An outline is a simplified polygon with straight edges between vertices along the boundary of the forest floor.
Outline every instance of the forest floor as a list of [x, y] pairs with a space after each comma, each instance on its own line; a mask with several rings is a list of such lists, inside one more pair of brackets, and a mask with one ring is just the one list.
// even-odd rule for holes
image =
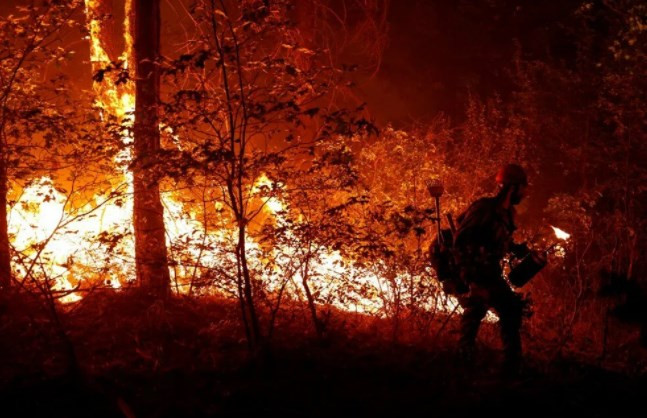
[[[383, 323], [357, 315], [336, 313], [331, 316], [328, 335], [323, 341], [315, 337], [301, 310], [284, 311], [276, 325], [270, 349], [257, 356], [250, 356], [235, 303], [218, 300], [175, 300], [164, 304], [148, 302], [132, 295], [92, 295], [77, 306], [61, 310], [59, 328], [49, 313], [25, 301], [2, 302], [0, 313], [0, 417], [28, 416], [107, 417], [277, 416], [288, 417], [353, 416], [445, 416], [456, 417], [482, 415], [537, 417], [546, 416], [647, 416], [647, 376], [614, 372], [571, 359], [544, 361], [529, 353], [521, 375], [511, 380], [500, 375], [500, 353], [496, 346], [482, 339], [476, 362], [468, 368], [455, 353], [455, 324], [430, 332], [431, 337], [417, 342], [394, 342], [391, 334], [382, 332]], [[496, 324], [484, 324], [485, 339], [496, 334]], [[78, 368], [69, 368], [73, 357]]]

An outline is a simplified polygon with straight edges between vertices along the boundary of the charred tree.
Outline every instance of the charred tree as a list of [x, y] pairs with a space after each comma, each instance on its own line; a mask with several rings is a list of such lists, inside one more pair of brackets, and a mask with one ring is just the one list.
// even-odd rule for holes
[[135, 40], [134, 44], [136, 68], [136, 102], [134, 132], [134, 142], [135, 158], [133, 166], [134, 184], [134, 218], [136, 265], [137, 280], [143, 288], [157, 296], [166, 296], [169, 291], [170, 279], [168, 267], [163, 210], [159, 190], [159, 170], [155, 170], [160, 144], [158, 109], [160, 82], [159, 70], [156, 62], [160, 52], [160, 9], [159, 0], [134, 0], [135, 28]]

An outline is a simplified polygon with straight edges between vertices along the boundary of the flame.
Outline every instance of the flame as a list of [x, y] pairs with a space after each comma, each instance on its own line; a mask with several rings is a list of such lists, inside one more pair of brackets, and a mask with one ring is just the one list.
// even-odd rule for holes
[[[71, 291], [59, 300], [65, 303], [78, 301], [83, 297], [74, 291], [81, 280], [90, 278], [95, 273], [107, 287], [117, 289], [122, 287], [122, 281], [132, 276], [132, 260], [116, 257], [112, 254], [107, 254], [101, 243], [101, 238], [108, 234], [124, 237], [116, 246], [124, 254], [132, 254], [134, 246], [132, 238], [132, 175], [124, 169], [122, 178], [116, 181], [128, 184], [125, 196], [119, 203], [106, 204], [96, 212], [90, 203], [71, 213], [67, 204], [68, 196], [56, 190], [50, 177], [42, 177], [21, 191], [18, 201], [11, 209], [9, 215], [9, 229], [12, 244], [22, 260], [14, 267], [18, 276], [36, 275], [29, 266], [38, 266], [38, 278], [50, 281], [52, 290], [63, 293]], [[103, 118], [114, 117], [124, 126], [124, 144], [132, 141], [130, 134], [135, 106], [134, 84], [131, 80], [117, 85], [114, 76], [106, 76], [99, 82], [94, 82], [95, 104]], [[107, 52], [107, 40], [102, 28], [102, 21], [106, 13], [106, 0], [84, 0], [89, 35], [90, 57], [93, 73], [113, 66], [113, 61]], [[120, 62], [125, 71], [131, 66], [133, 43], [131, 32], [130, 15], [133, 0], [125, 0], [124, 51], [115, 61]], [[117, 156], [117, 161], [128, 161], [132, 158], [126, 150]], [[92, 215], [72, 219], [83, 213]], [[178, 228], [169, 228], [177, 232]]]
[[[28, 271], [31, 264], [38, 266], [38, 279], [48, 279], [52, 281], [51, 289], [55, 291], [72, 291], [82, 278], [92, 276], [93, 272], [102, 272], [101, 276], [112, 288], [121, 287], [119, 277], [128, 277], [129, 269], [127, 260], [106, 256], [104, 247], [100, 243], [101, 234], [109, 231], [115, 234], [127, 234], [128, 211], [115, 205], [108, 205], [95, 216], [80, 217], [76, 220], [71, 220], [76, 213], [67, 213], [67, 196], [54, 188], [52, 180], [47, 177], [43, 177], [22, 190], [20, 198], [10, 211], [8, 228], [12, 243], [21, 260], [15, 267], [17, 277], [36, 276]], [[80, 293], [70, 293], [59, 299], [65, 303], [81, 300]], [[91, 204], [80, 209], [78, 213], [91, 213]], [[110, 272], [103, 273], [104, 269]]]
[[[93, 216], [82, 216], [60, 227], [61, 222], [74, 217], [66, 205], [67, 196], [54, 187], [52, 179], [44, 177], [25, 188], [17, 202], [11, 209], [9, 229], [14, 247], [25, 261], [16, 267], [16, 272], [24, 277], [29, 274], [29, 263], [37, 263], [42, 276], [51, 280], [53, 289], [67, 294], [59, 300], [66, 303], [82, 300], [82, 293], [76, 291], [82, 281], [97, 280], [107, 288], [119, 289], [134, 278], [134, 242], [132, 233], [133, 189], [132, 174], [125, 169], [119, 181], [127, 184], [124, 196], [119, 204], [108, 204], [93, 212], [92, 204], [76, 209], [76, 213], [92, 212]], [[404, 286], [410, 280], [409, 276], [383, 277], [375, 270], [355, 267], [337, 251], [319, 249], [320, 254], [310, 264], [309, 282], [321, 300], [331, 300], [333, 305], [348, 310], [383, 315], [389, 310], [387, 300], [394, 300], [398, 291], [394, 286]], [[191, 277], [195, 265], [214, 270], [225, 264], [235, 264], [233, 252], [228, 250], [237, 240], [236, 231], [223, 227], [203, 234], [204, 241], [198, 234], [206, 228], [184, 205], [168, 195], [163, 195], [162, 200], [165, 210], [165, 225], [169, 243], [180, 241], [191, 242], [180, 250], [169, 247], [174, 252], [171, 257], [188, 259], [187, 268], [180, 265], [174, 266], [175, 278]], [[93, 84], [96, 105], [103, 117], [114, 117], [127, 127], [132, 126], [135, 103], [134, 85], [131, 80], [117, 85], [112, 76], [107, 76], [101, 81]], [[270, 291], [280, 289], [294, 267], [293, 260], [300, 248], [278, 247], [273, 250], [277, 260], [271, 270], [265, 269], [261, 246], [248, 236], [246, 244], [252, 269], [265, 272], [263, 279]], [[113, 65], [106, 47], [107, 39], [101, 28], [101, 7], [106, 0], [85, 0], [93, 73]], [[272, 192], [280, 186], [263, 174], [252, 183], [251, 194], [257, 196], [266, 214], [279, 219], [290, 207]], [[124, 50], [117, 60], [127, 69], [132, 67], [133, 47], [130, 18], [131, 0], [125, 0], [126, 10], [124, 24]], [[451, 311], [458, 305], [455, 299], [434, 298], [424, 305], [429, 309]], [[121, 237], [109, 252], [101, 242], [106, 233]], [[357, 291], [344, 291], [344, 299], [334, 298], [335, 292], [345, 288], [350, 281], [357, 285]], [[169, 134], [176, 145], [180, 147], [180, 141], [169, 126], [159, 128]], [[174, 289], [179, 292], [187, 292], [190, 285], [175, 280]], [[133, 157], [125, 152], [116, 159], [127, 162]], [[290, 280], [301, 283], [301, 272], [296, 272]], [[127, 128], [122, 139], [129, 144], [132, 139]], [[293, 291], [297, 294], [301, 291], [297, 286]], [[215, 201], [216, 209], [223, 204]]]
[[[96, 95], [96, 105], [105, 112], [115, 116], [121, 121], [134, 111], [135, 103], [134, 86], [131, 80], [117, 85], [113, 77], [104, 77], [101, 82], [96, 82], [92, 85]], [[90, 35], [90, 56], [93, 73], [107, 68], [112, 65], [112, 61], [105, 48], [106, 36], [102, 32], [101, 23], [102, 13], [100, 9], [104, 0], [85, 0], [86, 13], [88, 20], [88, 28]], [[126, 71], [131, 66], [133, 43], [130, 20], [130, 11], [132, 7], [132, 0], [126, 0], [125, 5], [124, 36], [125, 48], [123, 52], [116, 60], [122, 64]]]
[[[567, 241], [572, 235], [558, 228], [551, 225], [551, 227], [554, 231], [556, 238], [560, 240]], [[554, 249], [554, 254], [559, 258], [565, 258], [566, 254], [566, 249], [560, 244], [554, 244], [552, 248]]]
[[[281, 187], [273, 183], [265, 174], [261, 174], [256, 181], [252, 189], [252, 193], [260, 195], [266, 194], [264, 190], [271, 190], [275, 187]], [[268, 197], [263, 200], [264, 207], [272, 214], [276, 215], [280, 213], [285, 210], [285, 206], [282, 201], [275, 197]]]
[[[89, 279], [91, 271], [101, 271], [98, 275], [104, 286], [118, 289], [134, 275], [132, 258], [126, 259], [104, 254], [106, 249], [97, 244], [105, 233], [122, 236], [117, 248], [123, 254], [134, 254], [134, 243], [132, 233], [133, 187], [132, 174], [125, 169], [120, 180], [127, 184], [124, 196], [119, 204], [107, 204], [93, 217], [82, 217], [60, 229], [61, 222], [70, 218], [66, 206], [66, 196], [54, 188], [50, 177], [43, 177], [25, 189], [16, 205], [12, 206], [10, 229], [13, 245], [22, 255], [34, 257], [43, 271], [41, 278], [52, 279], [52, 290], [59, 292], [71, 292], [58, 299], [64, 303], [75, 302], [82, 299], [81, 293], [75, 292], [78, 282]], [[94, 82], [93, 87], [96, 96], [95, 103], [103, 117], [115, 117], [127, 128], [132, 126], [135, 103], [134, 88], [132, 81], [117, 86], [111, 77], [106, 77], [100, 82]], [[195, 237], [196, 232], [204, 229], [203, 225], [178, 202], [165, 194], [161, 199], [165, 209], [165, 225], [169, 244], [181, 238]], [[107, 68], [112, 63], [103, 43], [107, 41], [102, 33], [99, 17], [100, 1], [86, 0], [92, 67], [94, 72]], [[228, 255], [204, 254], [199, 244], [187, 245], [184, 256], [192, 260], [191, 265], [198, 260], [204, 266], [216, 265]], [[211, 232], [205, 239], [203, 243], [213, 248], [226, 247], [226, 243], [235, 241], [234, 231], [222, 230]], [[124, 26], [126, 48], [119, 60], [126, 66], [130, 65], [132, 53], [132, 41], [128, 9], [132, 1], [128, 0], [126, 4], [126, 19]], [[275, 216], [285, 208], [283, 204], [277, 197], [261, 197], [264, 210]], [[272, 181], [265, 175], [261, 175], [254, 184], [252, 193], [262, 195], [265, 189], [274, 187]], [[161, 130], [169, 134], [176, 145], [180, 146], [179, 140], [170, 127], [159, 126]], [[127, 151], [117, 156], [117, 161], [128, 162], [133, 158]], [[191, 267], [183, 268], [179, 265], [175, 275], [189, 276]], [[258, 245], [249, 238], [247, 245], [251, 253], [258, 251]], [[122, 139], [126, 144], [132, 141], [131, 130], [126, 129]], [[16, 266], [17, 273], [28, 274], [28, 267]], [[186, 285], [178, 285], [176, 280], [176, 290], [180, 292], [188, 290]], [[91, 205], [78, 209], [79, 213], [92, 211]], [[110, 261], [98, 262], [110, 256]], [[42, 251], [36, 251], [42, 245]]]
[[551, 227], [554, 231], [556, 238], [562, 240], [568, 240], [571, 236], [572, 235], [558, 228], [551, 225]]
[[[399, 274], [390, 279], [382, 276], [371, 269], [358, 268], [343, 257], [339, 251], [324, 249], [310, 261], [308, 282], [311, 289], [317, 292], [321, 300], [333, 300], [332, 305], [344, 310], [386, 317], [390, 309], [387, 300], [396, 300], [400, 289], [409, 285], [411, 278], [405, 274]], [[263, 278], [271, 291], [280, 289], [284, 280], [289, 277], [294, 260], [303, 249], [277, 246], [272, 250], [274, 257], [273, 267], [270, 274]], [[290, 212], [289, 206], [278, 197], [266, 197], [273, 188], [282, 188], [283, 186], [274, 182], [265, 174], [261, 174], [254, 183], [251, 194], [257, 194], [261, 199], [264, 210], [278, 220]], [[420, 302], [422, 308], [432, 311], [463, 312], [457, 299], [451, 296], [436, 298], [427, 302]], [[335, 300], [334, 293], [340, 286], [344, 287], [345, 301]], [[252, 253], [259, 250], [259, 244], [250, 239], [246, 244]], [[294, 272], [292, 281], [300, 284], [304, 278], [301, 270]], [[359, 286], [357, 291], [341, 283], [349, 280]], [[489, 311], [485, 321], [495, 322], [498, 318]], [[295, 293], [304, 299], [303, 290], [296, 288]], [[256, 257], [251, 263], [262, 263], [262, 257]], [[293, 234], [288, 230], [288, 237]]]

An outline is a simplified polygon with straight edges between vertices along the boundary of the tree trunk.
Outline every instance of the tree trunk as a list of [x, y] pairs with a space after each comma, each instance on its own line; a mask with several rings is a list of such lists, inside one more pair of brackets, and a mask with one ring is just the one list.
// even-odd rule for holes
[[317, 334], [318, 338], [322, 338], [324, 333], [323, 325], [319, 319], [317, 313], [316, 304], [308, 283], [309, 275], [309, 268], [310, 254], [308, 254], [304, 266], [302, 277], [302, 284], [304, 288], [311, 316], [315, 330]]
[[163, 212], [159, 190], [159, 170], [155, 169], [160, 147], [160, 137], [158, 125], [158, 107], [160, 79], [156, 61], [159, 55], [160, 45], [160, 7], [159, 0], [135, 0], [135, 41], [136, 83], [136, 101], [134, 133], [135, 162], [133, 166], [134, 184], [134, 220], [136, 269], [138, 282], [143, 288], [160, 297], [168, 295], [170, 288], [170, 279], [168, 267]]
[[7, 198], [8, 188], [8, 182], [6, 164], [4, 149], [4, 144], [0, 143], [0, 289], [8, 289], [11, 285], [10, 245], [9, 247], [8, 228]]
[[238, 255], [240, 262], [244, 285], [243, 289], [249, 315], [249, 320], [251, 327], [251, 332], [253, 340], [253, 345], [257, 347], [260, 342], [262, 345], [262, 337], [258, 318], [255, 307], [251, 279], [246, 256], [245, 227], [240, 221], [239, 228]]

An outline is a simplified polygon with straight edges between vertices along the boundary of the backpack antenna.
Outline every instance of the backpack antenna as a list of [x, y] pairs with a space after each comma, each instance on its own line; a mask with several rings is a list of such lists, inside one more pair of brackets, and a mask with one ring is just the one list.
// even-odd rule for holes
[[437, 178], [433, 179], [427, 179], [426, 183], [427, 189], [431, 197], [435, 199], [436, 216], [431, 218], [430, 219], [437, 224], [437, 231], [439, 242], [443, 243], [444, 240], [441, 233], [440, 197], [444, 194], [444, 188], [443, 184], [441, 180]]

